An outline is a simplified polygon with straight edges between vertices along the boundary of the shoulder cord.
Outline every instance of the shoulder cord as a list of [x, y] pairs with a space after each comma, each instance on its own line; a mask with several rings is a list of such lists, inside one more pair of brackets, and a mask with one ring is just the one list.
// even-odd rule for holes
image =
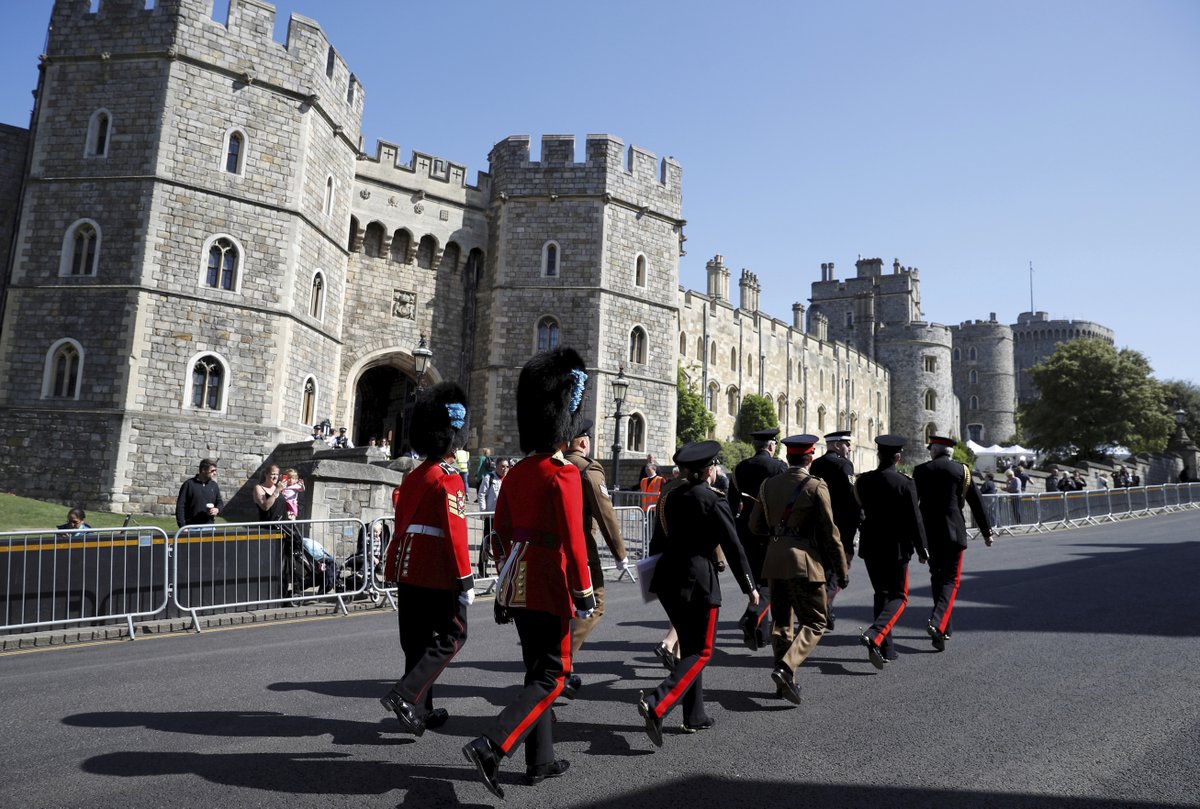
[[[777, 535], [783, 535], [788, 528], [787, 524], [790, 519], [794, 505], [799, 496], [808, 486], [809, 481], [815, 479], [811, 475], [803, 482], [796, 486], [785, 508], [782, 516], [777, 525], [776, 532]], [[801, 526], [794, 526], [798, 530]]]

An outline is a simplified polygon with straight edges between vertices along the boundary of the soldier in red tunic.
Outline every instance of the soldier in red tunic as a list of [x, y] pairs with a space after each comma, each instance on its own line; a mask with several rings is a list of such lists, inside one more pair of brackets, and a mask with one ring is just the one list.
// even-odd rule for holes
[[432, 685], [466, 641], [467, 633], [467, 608], [474, 600], [474, 585], [467, 540], [466, 499], [461, 476], [451, 460], [465, 433], [465, 392], [454, 383], [441, 383], [420, 394], [413, 409], [410, 433], [411, 446], [426, 459], [406, 476], [400, 488], [394, 494], [396, 531], [386, 553], [385, 579], [397, 583], [400, 644], [405, 656], [405, 676], [380, 700], [386, 709], [393, 711], [404, 728], [420, 737], [427, 728], [438, 728], [448, 720], [447, 710], [432, 708]]
[[530, 785], [564, 774], [569, 762], [554, 758], [551, 706], [562, 690], [571, 665], [571, 619], [590, 617], [595, 607], [583, 529], [583, 504], [579, 470], [562, 456], [564, 448], [577, 431], [577, 419], [587, 377], [581, 357], [570, 348], [560, 348], [534, 356], [520, 373], [517, 392], [520, 446], [527, 456], [508, 473], [496, 506], [494, 527], [507, 551], [497, 588], [496, 615], [498, 623], [515, 622], [526, 670], [524, 687], [515, 700], [503, 710], [489, 730], [462, 748], [467, 759], [475, 764], [486, 787], [498, 797], [505, 797], [497, 779], [501, 759], [525, 741], [526, 780]]

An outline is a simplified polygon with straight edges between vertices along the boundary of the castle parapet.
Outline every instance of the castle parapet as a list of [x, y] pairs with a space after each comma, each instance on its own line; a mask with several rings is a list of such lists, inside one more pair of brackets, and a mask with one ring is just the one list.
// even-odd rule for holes
[[487, 172], [477, 172], [475, 185], [467, 184], [467, 170], [465, 166], [414, 150], [407, 163], [400, 162], [400, 147], [394, 144], [380, 139], [376, 144], [375, 155], [361, 158], [357, 168], [359, 174], [380, 182], [479, 207], [485, 206], [490, 198], [491, 178]]

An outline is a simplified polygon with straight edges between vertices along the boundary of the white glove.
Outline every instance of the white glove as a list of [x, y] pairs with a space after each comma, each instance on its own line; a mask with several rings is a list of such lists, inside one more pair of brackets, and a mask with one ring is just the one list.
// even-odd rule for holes
[[616, 569], [618, 572], [622, 572], [626, 571], [629, 567], [629, 561], [627, 557], [626, 558], [620, 559], [616, 561]]
[[574, 614], [576, 618], [585, 619], [590, 618], [594, 615], [594, 610], [590, 609], [586, 610], [575, 610]]
[[475, 592], [474, 588], [461, 592], [458, 598], [461, 604], [470, 606], [475, 601]]

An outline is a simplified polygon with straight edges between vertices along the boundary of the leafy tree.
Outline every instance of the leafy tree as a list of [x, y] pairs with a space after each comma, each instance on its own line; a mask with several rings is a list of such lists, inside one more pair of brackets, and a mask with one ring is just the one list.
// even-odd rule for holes
[[1029, 371], [1032, 380], [1040, 391], [1040, 398], [1021, 407], [1022, 423], [1030, 442], [1054, 454], [1081, 460], [1099, 460], [1116, 447], [1124, 447], [1133, 452], [1162, 450], [1173, 428], [1173, 421], [1167, 414], [1166, 392], [1161, 383], [1151, 377], [1151, 368], [1143, 355], [1129, 348], [1119, 350], [1104, 342], [1093, 340], [1074, 340], [1060, 345], [1055, 352]]
[[965, 464], [972, 469], [974, 468], [976, 459], [975, 455], [967, 446], [964, 442], [959, 441], [954, 448], [952, 457], [954, 461]]
[[705, 407], [703, 398], [689, 381], [681, 366], [677, 373], [677, 426], [676, 443], [677, 447], [689, 442], [705, 440], [716, 425], [714, 415]]
[[752, 445], [741, 441], [728, 441], [721, 444], [720, 460], [727, 472], [730, 472], [743, 460], [754, 455], [755, 451]]
[[1200, 386], [1186, 380], [1168, 380], [1163, 383], [1166, 393], [1166, 402], [1173, 424], [1176, 410], [1180, 409], [1184, 410], [1184, 429], [1193, 442], [1200, 441]]
[[739, 410], [735, 432], [736, 437], [741, 441], [748, 443], [752, 441], [752, 433], [764, 429], [778, 427], [778, 420], [774, 403], [770, 398], [753, 394], [749, 394], [743, 397]]

